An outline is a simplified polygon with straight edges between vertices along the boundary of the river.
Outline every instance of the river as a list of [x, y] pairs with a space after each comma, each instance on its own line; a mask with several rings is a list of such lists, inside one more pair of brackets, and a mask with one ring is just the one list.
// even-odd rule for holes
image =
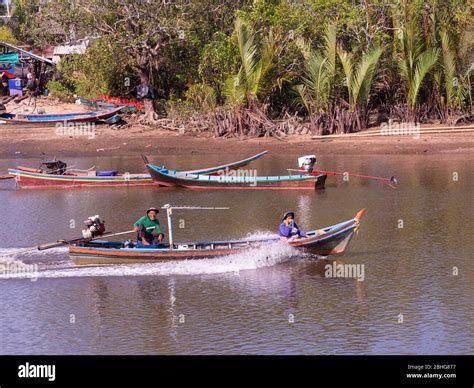
[[[0, 354], [472, 354], [474, 347], [474, 199], [474, 155], [410, 156], [320, 156], [316, 168], [397, 177], [400, 185], [396, 190], [376, 181], [328, 177], [326, 189], [318, 192], [293, 190], [214, 190], [208, 191], [166, 188], [16, 189], [13, 180], [0, 182], [1, 237], [0, 262], [4, 268], [14, 260], [37, 265], [38, 271], [33, 280], [0, 274]], [[359, 231], [344, 254], [337, 257], [336, 264], [357, 264], [364, 270], [364, 278], [325, 277], [326, 269], [335, 261], [306, 255], [282, 244], [220, 258], [149, 264], [85, 267], [75, 267], [69, 259], [66, 247], [9, 256], [16, 249], [65, 238], [80, 237], [83, 219], [100, 213], [110, 231], [128, 230], [148, 207], [166, 205], [227, 206], [229, 210], [175, 211], [174, 241], [207, 241], [276, 233], [283, 212], [294, 210], [301, 229], [314, 229], [350, 219], [362, 208], [367, 209]], [[182, 169], [190, 169], [220, 164], [250, 156], [243, 153], [238, 155], [200, 157], [191, 155], [153, 157], [152, 161]], [[68, 159], [69, 164], [86, 169], [93, 165], [103, 170], [118, 168], [123, 171], [143, 172], [141, 158], [103, 157]], [[248, 167], [258, 169], [259, 175], [282, 174], [286, 168], [296, 168], [296, 156], [269, 154]], [[39, 159], [0, 160], [0, 172], [19, 164], [35, 167]], [[166, 231], [166, 218], [162, 211], [158, 216]]]

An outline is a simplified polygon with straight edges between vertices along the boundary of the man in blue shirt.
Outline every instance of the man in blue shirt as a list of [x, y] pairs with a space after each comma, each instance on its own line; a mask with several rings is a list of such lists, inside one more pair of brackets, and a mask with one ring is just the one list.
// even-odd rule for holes
[[308, 237], [298, 226], [294, 221], [294, 212], [288, 212], [283, 215], [282, 222], [279, 227], [280, 239], [289, 242], [293, 241], [299, 238]]

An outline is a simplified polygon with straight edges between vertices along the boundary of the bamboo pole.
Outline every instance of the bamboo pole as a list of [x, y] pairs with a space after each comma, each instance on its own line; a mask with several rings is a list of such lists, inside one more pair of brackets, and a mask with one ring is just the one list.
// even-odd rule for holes
[[[392, 137], [413, 136], [401, 134], [399, 135], [385, 134], [379, 130], [375, 131], [370, 131], [362, 133], [350, 134], [328, 135], [320, 135], [311, 137], [312, 140], [337, 139], [343, 139], [363, 137], [375, 137], [379, 136], [386, 137]], [[419, 134], [419, 135], [428, 134], [440, 134], [463, 133], [467, 133], [474, 132], [474, 125], [468, 125], [470, 126], [447, 127], [433, 127], [425, 129], [420, 130], [418, 133], [414, 133], [414, 135]]]
[[[100, 236], [96, 236], [91, 238], [81, 238], [70, 240], [58, 240], [54, 242], [44, 244], [32, 247], [24, 248], [20, 248], [10, 252], [6, 253], [0, 253], [0, 257], [16, 255], [34, 251], [39, 250], [45, 250], [66, 245], [69, 245], [77, 243], [86, 242], [99, 239], [100, 238], [117, 236], [121, 235], [130, 234], [136, 232], [133, 230], [126, 231], [113, 233], [113, 232], [106, 233]], [[147, 229], [153, 229], [156, 227], [148, 227]]]

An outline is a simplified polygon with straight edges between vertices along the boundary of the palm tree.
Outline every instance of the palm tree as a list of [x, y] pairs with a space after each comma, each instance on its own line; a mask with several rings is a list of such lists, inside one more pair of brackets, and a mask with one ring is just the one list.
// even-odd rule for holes
[[324, 38], [324, 45], [320, 51], [312, 50], [309, 43], [300, 38], [297, 43], [304, 57], [304, 72], [302, 78], [302, 83], [294, 87], [297, 94], [296, 102], [303, 105], [311, 116], [320, 114], [328, 111], [333, 95], [336, 72], [336, 26], [333, 22], [326, 26]]
[[359, 63], [355, 64], [353, 53], [348, 53], [340, 47], [338, 49], [338, 53], [345, 75], [349, 101], [349, 111], [352, 112], [359, 110], [364, 114], [366, 110], [370, 95], [370, 91], [376, 71], [376, 67], [383, 50], [380, 46], [375, 46], [363, 53]]
[[[372, 84], [376, 71], [376, 67], [383, 50], [377, 46], [362, 55], [360, 62], [356, 66], [353, 54], [345, 51], [335, 43], [337, 33], [335, 23], [331, 23], [326, 26], [324, 38], [324, 46], [320, 51], [312, 50], [307, 42], [299, 39], [298, 44], [304, 57], [304, 71], [301, 84], [295, 87], [297, 94], [296, 101], [304, 106], [311, 116], [320, 116], [328, 112], [331, 117], [341, 115], [340, 119], [344, 122], [344, 132], [355, 128], [361, 130], [360, 113], [363, 113], [364, 125], [367, 120], [366, 110]], [[346, 78], [346, 82], [349, 98], [349, 113], [355, 113], [355, 117], [350, 116], [347, 121], [345, 112], [334, 111], [330, 106], [335, 97], [334, 93], [336, 73], [336, 60], [339, 56]], [[334, 130], [334, 121], [329, 117], [329, 122], [325, 124]], [[355, 120], [355, 125], [351, 121]]]
[[[457, 71], [456, 60], [456, 55], [453, 48], [452, 42], [446, 30], [443, 29], [440, 33], [441, 47], [441, 54], [442, 70], [444, 77], [445, 104], [444, 105], [448, 115], [451, 112], [461, 110], [466, 99], [467, 99], [470, 68], [463, 74]], [[471, 69], [474, 65], [474, 64], [471, 64]]]
[[250, 105], [260, 100], [264, 100], [276, 86], [281, 86], [282, 82], [286, 79], [287, 75], [268, 77], [275, 67], [279, 56], [283, 48], [285, 43], [280, 34], [271, 31], [262, 40], [260, 47], [256, 43], [257, 36], [248, 22], [238, 17], [235, 23], [235, 34], [240, 57], [241, 65], [238, 73], [227, 79], [224, 86], [224, 93], [229, 104], [246, 104]]
[[255, 35], [250, 26], [241, 18], [237, 18], [235, 24], [235, 33], [241, 61], [241, 65], [238, 74], [227, 79], [224, 86], [224, 94], [229, 102], [233, 104], [241, 104], [256, 94], [256, 90], [261, 72], [261, 69], [258, 63], [257, 53], [257, 49], [255, 45]]
[[417, 98], [425, 77], [437, 63], [439, 55], [439, 50], [435, 48], [424, 48], [424, 44], [416, 24], [416, 17], [404, 27], [406, 28], [401, 27], [398, 34], [399, 52], [396, 56], [397, 67], [402, 78], [405, 82], [407, 115], [409, 120], [416, 120], [416, 108]]

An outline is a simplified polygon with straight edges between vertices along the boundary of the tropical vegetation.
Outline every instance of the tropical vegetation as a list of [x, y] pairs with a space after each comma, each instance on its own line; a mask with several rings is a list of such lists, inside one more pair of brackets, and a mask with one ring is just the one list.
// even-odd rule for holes
[[74, 55], [61, 62], [59, 83], [71, 93], [91, 98], [103, 93], [124, 97], [139, 96], [145, 103], [144, 121], [152, 123], [173, 111], [187, 112], [186, 117], [206, 121], [218, 136], [230, 135], [279, 136], [290, 131], [297, 123], [305, 122], [313, 133], [323, 134], [353, 132], [389, 120], [424, 122], [434, 121], [446, 123], [471, 114], [473, 93], [472, 80], [474, 65], [474, 4], [468, 0], [234, 0], [165, 1], [107, 0], [52, 0], [48, 2], [37, 0], [14, 0], [13, 12], [16, 23], [11, 25], [16, 40], [35, 45], [74, 41], [86, 37], [93, 41], [85, 55]]

